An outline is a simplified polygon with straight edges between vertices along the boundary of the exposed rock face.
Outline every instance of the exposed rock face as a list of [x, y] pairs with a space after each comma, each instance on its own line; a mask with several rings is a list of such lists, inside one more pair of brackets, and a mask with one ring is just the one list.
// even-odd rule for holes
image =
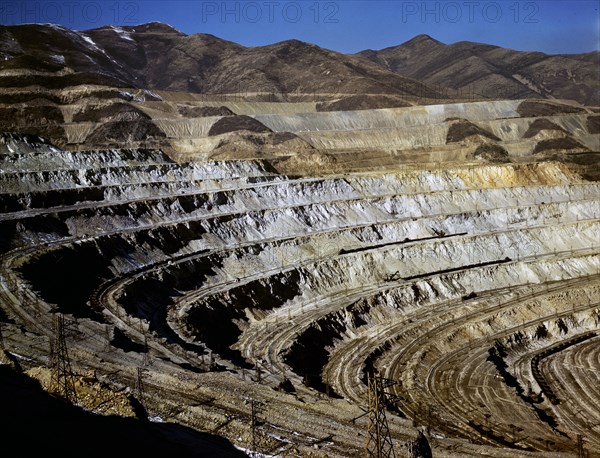
[[[428, 446], [451, 457], [493, 455], [531, 456], [534, 451], [545, 453], [549, 439], [566, 452], [577, 446], [563, 430], [563, 417], [578, 431], [587, 428], [587, 419], [575, 414], [585, 407], [590, 418], [600, 417], [595, 396], [598, 330], [600, 184], [586, 181], [559, 162], [501, 164], [469, 163], [426, 168], [413, 163], [343, 175], [342, 157], [311, 153], [306, 175], [285, 176], [277, 171], [301, 166], [302, 155], [267, 161], [258, 160], [175, 163], [159, 150], [127, 149], [64, 151], [39, 138], [14, 135], [1, 136], [0, 303], [3, 343], [20, 354], [11, 357], [27, 369], [44, 364], [39, 352], [51, 338], [55, 313], [66, 314], [75, 332], [68, 342], [73, 369], [101, 372], [107, 390], [117, 390], [148, 380], [142, 399], [146, 409], [166, 421], [206, 429], [228, 422], [219, 432], [246, 449], [250, 441], [246, 422], [231, 422], [228, 415], [251, 412], [244, 404], [248, 391], [269, 401], [270, 421], [261, 426], [276, 447], [292, 444], [303, 457], [314, 451], [316, 422], [336, 439], [318, 439], [322, 452], [334, 457], [363, 456], [356, 439], [367, 425], [352, 423], [366, 401], [365, 375], [372, 370], [396, 382], [396, 411], [404, 416], [389, 423], [396, 448], [415, 440], [413, 421], [429, 427], [437, 439]], [[456, 112], [481, 112], [482, 107], [434, 109], [442, 124]], [[411, 450], [428, 457], [427, 438], [420, 437]], [[497, 154], [499, 141], [486, 138], [484, 153]], [[403, 120], [396, 112], [388, 122], [415, 122], [414, 113]], [[518, 117], [522, 133], [534, 121]], [[564, 378], [563, 365], [568, 364], [575, 378]], [[523, 429], [519, 441], [511, 441], [514, 428]], [[590, 444], [600, 443], [593, 431], [587, 435]], [[283, 144], [295, 137], [280, 133]], [[361, 118], [337, 120], [349, 124]], [[338, 173], [322, 174], [336, 166]]]
[[[536, 101], [499, 101], [420, 106], [402, 108], [333, 112], [309, 112], [284, 115], [259, 114], [254, 117], [276, 132], [292, 132], [313, 146], [315, 150], [341, 159], [341, 165], [349, 150], [358, 167], [382, 168], [399, 163], [447, 163], [477, 160], [500, 162], [553, 159], [569, 163], [577, 170], [592, 178], [597, 176], [597, 153], [600, 149], [598, 135], [588, 130], [590, 111], [579, 107], [576, 113], [571, 113], [573, 107], [557, 101], [552, 102], [553, 115], [544, 117], [521, 117], [522, 105], [529, 106]], [[560, 138], [568, 139], [561, 142], [548, 142]]]

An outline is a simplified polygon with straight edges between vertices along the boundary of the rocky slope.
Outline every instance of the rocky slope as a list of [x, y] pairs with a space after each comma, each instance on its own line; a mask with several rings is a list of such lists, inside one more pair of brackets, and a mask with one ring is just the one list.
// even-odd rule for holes
[[365, 50], [357, 55], [395, 73], [439, 87], [452, 88], [448, 95], [480, 96], [494, 99], [540, 97], [574, 100], [587, 105], [600, 105], [600, 90], [598, 86], [598, 70], [600, 63], [600, 51], [583, 54], [563, 55], [549, 55], [539, 52], [522, 52], [491, 45], [471, 42], [459, 42], [447, 45], [436, 40], [427, 35], [420, 35], [400, 45], [379, 50]]
[[[428, 168], [396, 163], [380, 171], [286, 176], [264, 160], [175, 163], [159, 150], [123, 149], [64, 151], [34, 136], [2, 135], [0, 143], [0, 230], [3, 235], [0, 246], [0, 360], [40, 378], [53, 364], [50, 348], [57, 348], [56, 315], [65, 317], [68, 324], [65, 340], [77, 381], [74, 392], [83, 398], [86, 385], [101, 385], [118, 399], [128, 392], [144, 407], [139, 416], [221, 435], [240, 448], [256, 448], [270, 455], [363, 457], [368, 420], [361, 409], [367, 406], [366, 376], [374, 371], [397, 382], [388, 415], [393, 442], [400, 456], [423, 427], [437, 457], [527, 457], [560, 451], [562, 456], [576, 456], [578, 434], [585, 436], [585, 449], [591, 452], [599, 448], [597, 390], [599, 310], [600, 188], [557, 162], [488, 165], [475, 162]], [[465, 133], [482, 136], [481, 130], [459, 119], [450, 139], [459, 142]], [[254, 401], [266, 402], [253, 437], [251, 427]], [[87, 407], [102, 414], [106, 402]], [[562, 364], [573, 366], [578, 378], [571, 377]], [[182, 428], [171, 433], [194, 438]], [[218, 446], [210, 435], [201, 439]]]
[[110, 86], [168, 90], [210, 94], [251, 94], [261, 93], [286, 98], [295, 96], [314, 97], [321, 94], [326, 97], [332, 94], [391, 94], [404, 96], [413, 100], [420, 98], [444, 98], [444, 96], [426, 85], [382, 69], [378, 66], [356, 58], [295, 40], [291, 40], [267, 46], [249, 48], [206, 34], [185, 35], [164, 24], [151, 23], [132, 27], [104, 27], [81, 32], [50, 25], [36, 25], [4, 26], [0, 28], [0, 86], [5, 87], [19, 87], [37, 85], [48, 88], [66, 87], [81, 84], [101, 84]]

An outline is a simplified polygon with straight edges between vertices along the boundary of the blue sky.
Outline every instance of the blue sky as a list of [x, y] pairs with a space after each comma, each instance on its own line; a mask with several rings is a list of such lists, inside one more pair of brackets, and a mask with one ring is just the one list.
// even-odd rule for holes
[[75, 0], [54, 1], [4, 0], [0, 3], [0, 24], [16, 24], [25, 22], [58, 23], [77, 30], [97, 27], [108, 24], [131, 25], [154, 21], [165, 22], [188, 34], [207, 33], [248, 46], [258, 46], [294, 38], [338, 51], [351, 53], [366, 49], [379, 49], [399, 44], [419, 34], [427, 34], [445, 43], [467, 40], [493, 44], [514, 49], [552, 53], [579, 53], [600, 49], [600, 15], [597, 0], [479, 1], [407, 1], [351, 0], [323, 1], [249, 0], [235, 1], [177, 0], [173, 1], [143, 0], [136, 1], [118, 0], [97, 1]]

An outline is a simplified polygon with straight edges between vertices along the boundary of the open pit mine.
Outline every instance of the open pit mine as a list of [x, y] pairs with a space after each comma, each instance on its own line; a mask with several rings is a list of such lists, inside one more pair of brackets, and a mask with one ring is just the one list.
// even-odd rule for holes
[[[0, 149], [0, 378], [4, 386], [5, 428], [22, 438], [26, 428], [53, 429], [54, 414], [24, 419], [25, 398], [62, 409], [76, 405], [81, 424], [108, 431], [96, 442], [127, 435], [109, 422], [140, 428], [133, 436], [150, 448], [178, 451], [179, 456], [376, 457], [600, 457], [600, 121], [599, 109], [568, 100], [448, 100], [384, 108], [336, 109], [336, 96], [321, 100], [263, 101], [259, 98], [201, 97], [191, 92], [119, 88], [87, 82], [63, 88], [19, 86], [14, 68], [4, 71]], [[84, 444], [93, 432], [82, 427], [81, 437], [64, 439]], [[357, 100], [341, 98], [346, 106]]]

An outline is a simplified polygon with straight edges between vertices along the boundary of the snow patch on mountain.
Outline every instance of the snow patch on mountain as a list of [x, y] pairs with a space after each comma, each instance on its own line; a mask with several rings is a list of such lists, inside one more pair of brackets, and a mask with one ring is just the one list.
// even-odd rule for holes
[[129, 32], [127, 32], [123, 29], [120, 27], [115, 26], [111, 26], [111, 27], [119, 36], [125, 40], [131, 41], [134, 42], [134, 41], [131, 37]]

